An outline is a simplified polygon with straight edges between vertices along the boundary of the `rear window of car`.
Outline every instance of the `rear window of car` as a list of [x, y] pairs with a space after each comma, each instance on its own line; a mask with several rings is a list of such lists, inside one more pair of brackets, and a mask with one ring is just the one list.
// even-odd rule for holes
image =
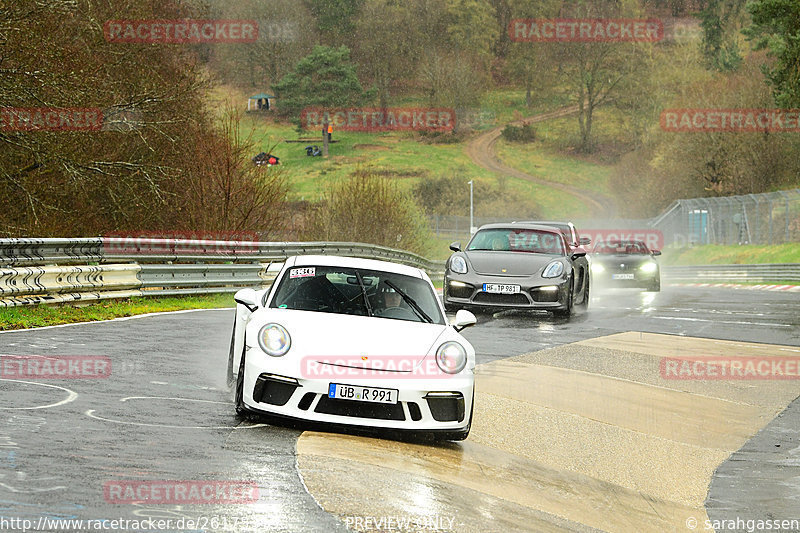
[[554, 255], [565, 255], [564, 238], [558, 233], [536, 230], [514, 228], [504, 229], [493, 228], [478, 231], [468, 245], [467, 251], [504, 251], [534, 253]]
[[[436, 295], [429, 283], [421, 278], [375, 270], [325, 266], [303, 266], [287, 269], [278, 284], [268, 307], [362, 316], [370, 316], [428, 323], [426, 316], [435, 324], [445, 324]], [[395, 312], [387, 314], [380, 312], [391, 304]], [[359, 275], [364, 288], [362, 292]], [[366, 292], [366, 303], [363, 292]], [[401, 292], [408, 300], [402, 297]]]

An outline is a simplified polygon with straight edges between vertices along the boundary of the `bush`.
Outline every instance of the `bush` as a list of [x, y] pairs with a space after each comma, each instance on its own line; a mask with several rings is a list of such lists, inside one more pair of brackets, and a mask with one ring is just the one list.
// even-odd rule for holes
[[531, 124], [524, 124], [521, 126], [515, 126], [511, 124], [507, 124], [501, 133], [504, 139], [511, 142], [526, 143], [535, 141], [536, 137], [536, 130]]
[[312, 209], [309, 215], [304, 234], [304, 239], [318, 241], [363, 242], [407, 250], [424, 256], [428, 251], [430, 233], [427, 222], [419, 207], [410, 196], [399, 189], [394, 181], [377, 175], [370, 169], [358, 169], [348, 178], [332, 183], [324, 193], [323, 200]]
[[[413, 193], [417, 202], [428, 215], [450, 215], [463, 216], [469, 214], [469, 178], [466, 170], [460, 170], [450, 176], [425, 177], [414, 186]], [[501, 216], [525, 218], [535, 218], [538, 208], [536, 204], [513, 193], [508, 187], [505, 179], [501, 178], [497, 183], [481, 179], [474, 179], [474, 216]]]

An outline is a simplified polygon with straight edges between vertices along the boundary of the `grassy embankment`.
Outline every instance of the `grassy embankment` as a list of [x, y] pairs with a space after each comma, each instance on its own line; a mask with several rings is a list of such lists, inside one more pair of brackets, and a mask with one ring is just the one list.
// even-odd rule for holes
[[193, 309], [205, 309], [234, 307], [232, 294], [215, 294], [213, 295], [161, 298], [137, 298], [122, 300], [110, 300], [78, 305], [73, 304], [22, 306], [6, 308], [0, 308], [0, 331], [31, 328], [110, 319], [159, 312]]
[[[252, 133], [260, 150], [273, 150], [281, 159], [281, 166], [289, 172], [292, 186], [290, 198], [296, 200], [317, 201], [328, 183], [353, 172], [357, 167], [369, 167], [386, 176], [397, 180], [401, 188], [410, 191], [421, 179], [456, 175], [482, 182], [498, 190], [516, 206], [529, 206], [529, 213], [507, 213], [511, 217], [536, 215], [547, 218], [575, 217], [586, 208], [581, 201], [559, 190], [513, 177], [501, 178], [474, 164], [465, 152], [465, 141], [451, 144], [432, 144], [409, 132], [388, 132], [374, 133], [334, 131], [333, 137], [337, 142], [331, 145], [329, 158], [307, 157], [305, 149], [306, 145], [320, 144], [320, 140], [297, 143], [283, 142], [300, 138], [313, 139], [320, 135], [315, 131], [306, 131], [299, 135], [293, 125], [274, 121], [270, 115], [248, 114], [242, 121], [241, 135]], [[564, 141], [564, 135], [542, 135], [542, 141], [528, 144], [498, 143], [501, 156], [507, 164], [546, 179], [564, 180], [604, 193], [607, 189], [607, 171], [604, 166], [587, 161], [574, 160], [558, 153], [553, 143]], [[537, 102], [530, 111], [524, 106], [524, 91], [502, 90], [487, 94], [478, 116], [481, 121], [476, 130], [480, 132], [516, 119], [555, 109], [566, 104], [563, 97], [554, 97]], [[484, 205], [481, 198], [475, 198], [475, 216], [497, 215], [497, 204]], [[420, 101], [409, 99], [399, 103], [397, 107], [425, 107]], [[563, 122], [560, 128], [565, 131], [574, 126], [574, 122]], [[587, 176], [578, 184], [573, 177], [580, 174]], [[229, 96], [234, 102], [243, 98]]]

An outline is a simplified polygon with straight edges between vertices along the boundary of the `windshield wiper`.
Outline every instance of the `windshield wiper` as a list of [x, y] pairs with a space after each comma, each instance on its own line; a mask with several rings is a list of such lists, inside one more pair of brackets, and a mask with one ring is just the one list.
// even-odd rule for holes
[[407, 303], [418, 316], [426, 322], [433, 323], [432, 318], [425, 313], [414, 299], [409, 296], [400, 289], [394, 284], [388, 280], [384, 280], [384, 283], [391, 288], [400, 295], [403, 300]]
[[358, 281], [368, 314], [368, 316], [373, 316], [372, 308], [367, 295], [366, 289], [361, 276], [359, 272], [356, 269], [355, 274]]

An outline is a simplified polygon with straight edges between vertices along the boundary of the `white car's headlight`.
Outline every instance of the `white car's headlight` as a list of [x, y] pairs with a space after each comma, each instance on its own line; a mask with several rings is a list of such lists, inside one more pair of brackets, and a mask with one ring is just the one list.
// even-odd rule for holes
[[542, 274], [542, 277], [547, 278], [554, 278], [562, 275], [564, 271], [564, 267], [562, 262], [558, 261], [554, 261], [549, 264], [545, 268]]
[[287, 330], [281, 325], [274, 323], [269, 323], [262, 327], [258, 336], [258, 342], [263, 351], [271, 356], [278, 357], [285, 355], [289, 351], [291, 344], [291, 338]]
[[449, 374], [456, 374], [460, 372], [465, 368], [467, 360], [467, 353], [463, 346], [457, 342], [453, 341], [448, 341], [440, 346], [436, 353], [436, 360], [437, 364], [442, 371]]
[[605, 269], [602, 264], [598, 263], [593, 263], [591, 267], [592, 272], [596, 273], [600, 273], [604, 272]]
[[455, 273], [462, 274], [467, 274], [467, 265], [465, 259], [461, 256], [453, 256], [450, 260], [450, 270]]
[[656, 271], [658, 268], [658, 266], [656, 262], [651, 261], [645, 263], [640, 267], [641, 271], [648, 273], [652, 273]]

